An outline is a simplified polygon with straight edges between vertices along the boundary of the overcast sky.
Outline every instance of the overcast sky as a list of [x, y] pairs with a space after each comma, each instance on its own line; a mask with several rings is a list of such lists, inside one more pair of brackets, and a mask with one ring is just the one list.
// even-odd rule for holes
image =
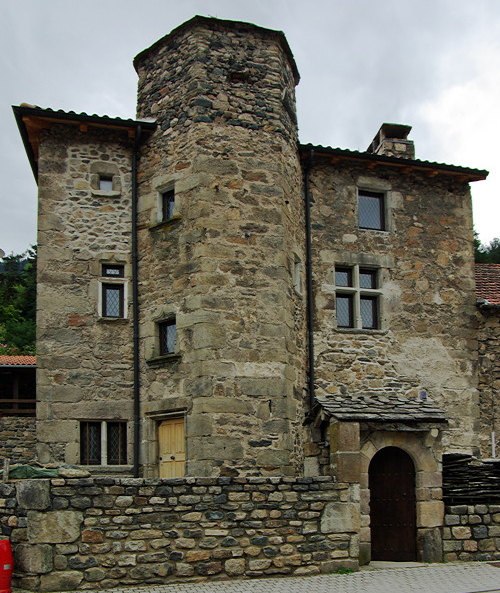
[[36, 241], [36, 186], [10, 106], [24, 102], [44, 107], [120, 117], [135, 117], [136, 74], [132, 65], [133, 56], [195, 14], [249, 22], [285, 32], [302, 78], [297, 90], [300, 142], [365, 151], [383, 121], [413, 125], [410, 137], [416, 143], [416, 158], [490, 170], [489, 179], [472, 184], [475, 226], [483, 243], [500, 236], [500, 0], [253, 0], [0, 0], [0, 247], [7, 253], [20, 253]]

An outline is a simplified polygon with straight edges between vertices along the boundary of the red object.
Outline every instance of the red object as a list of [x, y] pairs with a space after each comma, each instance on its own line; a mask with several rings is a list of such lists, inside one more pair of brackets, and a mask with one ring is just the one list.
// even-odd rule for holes
[[13, 556], [10, 541], [8, 540], [0, 540], [0, 593], [12, 593], [11, 584], [13, 569]]

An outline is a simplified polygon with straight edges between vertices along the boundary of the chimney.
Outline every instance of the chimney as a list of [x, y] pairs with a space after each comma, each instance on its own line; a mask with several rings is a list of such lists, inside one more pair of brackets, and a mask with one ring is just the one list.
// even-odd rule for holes
[[406, 138], [411, 130], [411, 126], [389, 123], [383, 123], [367, 150], [368, 153], [410, 159], [415, 159], [415, 149], [413, 141]]

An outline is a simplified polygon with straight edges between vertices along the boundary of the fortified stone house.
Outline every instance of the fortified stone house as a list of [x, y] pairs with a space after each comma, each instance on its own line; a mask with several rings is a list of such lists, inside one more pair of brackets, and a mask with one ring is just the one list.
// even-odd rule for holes
[[[491, 417], [481, 416], [479, 408], [477, 326], [488, 307], [476, 311], [469, 183], [487, 178], [486, 171], [416, 160], [408, 126], [384, 123], [366, 152], [298, 144], [295, 91], [300, 76], [284, 34], [253, 25], [196, 16], [142, 52], [133, 61], [139, 78], [137, 120], [65, 112], [25, 105], [13, 108], [39, 188], [38, 363], [37, 441], [39, 461], [81, 464], [95, 473], [143, 477], [332, 476], [350, 491], [340, 523], [360, 536], [360, 559], [440, 559], [443, 512], [441, 465], [444, 452], [488, 456]], [[494, 399], [498, 383], [480, 385], [485, 398]], [[395, 509], [388, 538], [387, 507]]]

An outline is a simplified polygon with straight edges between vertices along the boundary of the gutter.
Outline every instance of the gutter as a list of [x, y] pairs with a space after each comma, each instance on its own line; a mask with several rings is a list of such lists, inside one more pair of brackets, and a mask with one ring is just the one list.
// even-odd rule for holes
[[308, 380], [309, 402], [310, 411], [312, 409], [316, 400], [315, 395], [315, 380], [314, 357], [314, 317], [313, 294], [312, 257], [311, 211], [310, 178], [310, 171], [312, 167], [314, 155], [314, 148], [310, 146], [307, 160], [304, 171], [304, 187], [305, 209], [306, 251], [306, 281], [307, 303], [307, 322], [308, 344]]
[[133, 335], [133, 421], [134, 425], [133, 432], [133, 474], [135, 478], [139, 477], [140, 453], [140, 388], [139, 365], [139, 317], [138, 288], [138, 239], [137, 234], [138, 198], [138, 154], [142, 131], [141, 123], [136, 125], [136, 131], [132, 157], [132, 209], [131, 207], [132, 221], [131, 253], [132, 261], [132, 281]]

